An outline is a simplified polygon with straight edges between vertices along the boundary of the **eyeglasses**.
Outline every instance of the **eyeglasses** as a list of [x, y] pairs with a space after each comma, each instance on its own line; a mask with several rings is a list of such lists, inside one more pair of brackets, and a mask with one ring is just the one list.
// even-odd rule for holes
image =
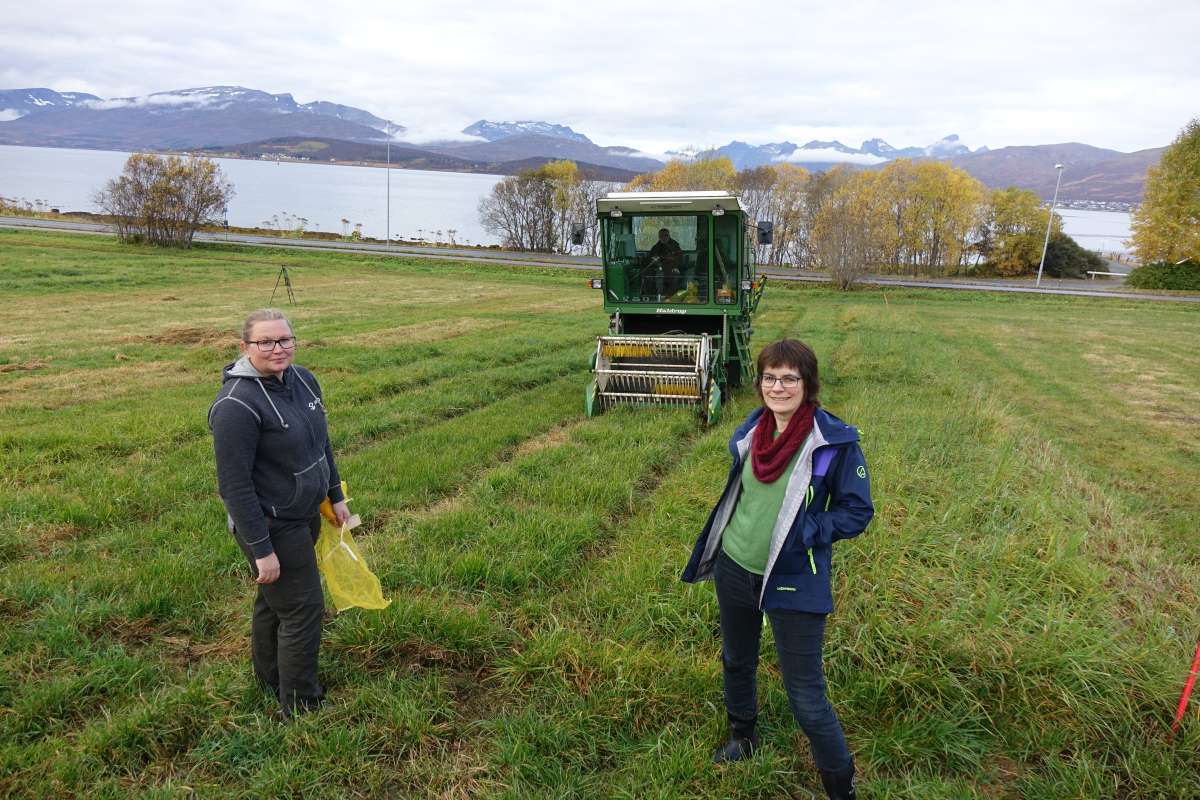
[[258, 350], [263, 353], [270, 353], [274, 351], [277, 345], [285, 351], [289, 351], [295, 348], [296, 344], [296, 337], [287, 337], [280, 339], [267, 339], [248, 342], [246, 343], [255, 345]]
[[760, 376], [760, 383], [765, 388], [773, 388], [777, 382], [781, 384], [784, 389], [793, 390], [797, 387], [801, 380], [800, 376], [790, 374], [781, 376], [777, 376], [770, 374], [764, 374]]

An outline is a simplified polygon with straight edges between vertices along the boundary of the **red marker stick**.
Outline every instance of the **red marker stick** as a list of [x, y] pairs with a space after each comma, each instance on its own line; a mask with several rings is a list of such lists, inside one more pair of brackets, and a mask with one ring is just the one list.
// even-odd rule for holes
[[1197, 648], [1190, 672], [1186, 681], [1178, 704], [1176, 713], [1171, 730], [1170, 738], [1172, 739], [1182, 719], [1186, 709], [1190, 695], [1194, 687], [1197, 678], [1197, 674], [1200, 673], [1200, 643]]

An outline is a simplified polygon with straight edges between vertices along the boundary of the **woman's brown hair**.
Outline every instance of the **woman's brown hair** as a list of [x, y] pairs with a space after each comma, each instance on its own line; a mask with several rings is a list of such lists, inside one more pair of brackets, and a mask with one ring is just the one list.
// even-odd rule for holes
[[[757, 361], [757, 375], [761, 376], [767, 367], [783, 367], [794, 368], [800, 376], [804, 389], [804, 402], [819, 406], [818, 398], [820, 387], [817, 358], [813, 350], [801, 341], [793, 339], [783, 339], [767, 345], [759, 354]], [[761, 377], [755, 379], [755, 387], [761, 400], [763, 399], [761, 383]]]

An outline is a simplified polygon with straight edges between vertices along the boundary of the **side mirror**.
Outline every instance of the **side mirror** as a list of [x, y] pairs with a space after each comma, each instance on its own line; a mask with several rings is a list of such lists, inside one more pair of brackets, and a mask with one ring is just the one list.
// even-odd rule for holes
[[769, 245], [773, 243], [773, 222], [767, 221], [758, 221], [757, 224], [758, 235], [757, 240], [759, 245]]
[[586, 223], [576, 222], [578, 223], [573, 223], [570, 240], [572, 245], [582, 245], [585, 243]]

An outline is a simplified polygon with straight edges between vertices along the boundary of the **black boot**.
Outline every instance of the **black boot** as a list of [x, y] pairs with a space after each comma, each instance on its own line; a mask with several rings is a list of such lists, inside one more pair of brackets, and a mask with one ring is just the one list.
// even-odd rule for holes
[[715, 752], [713, 760], [715, 764], [735, 762], [751, 757], [758, 745], [758, 741], [755, 731], [756, 717], [742, 718], [729, 714], [730, 739]]
[[850, 765], [845, 769], [835, 772], [819, 770], [820, 777], [824, 788], [830, 800], [857, 800], [856, 792], [855, 769], [852, 759]]

